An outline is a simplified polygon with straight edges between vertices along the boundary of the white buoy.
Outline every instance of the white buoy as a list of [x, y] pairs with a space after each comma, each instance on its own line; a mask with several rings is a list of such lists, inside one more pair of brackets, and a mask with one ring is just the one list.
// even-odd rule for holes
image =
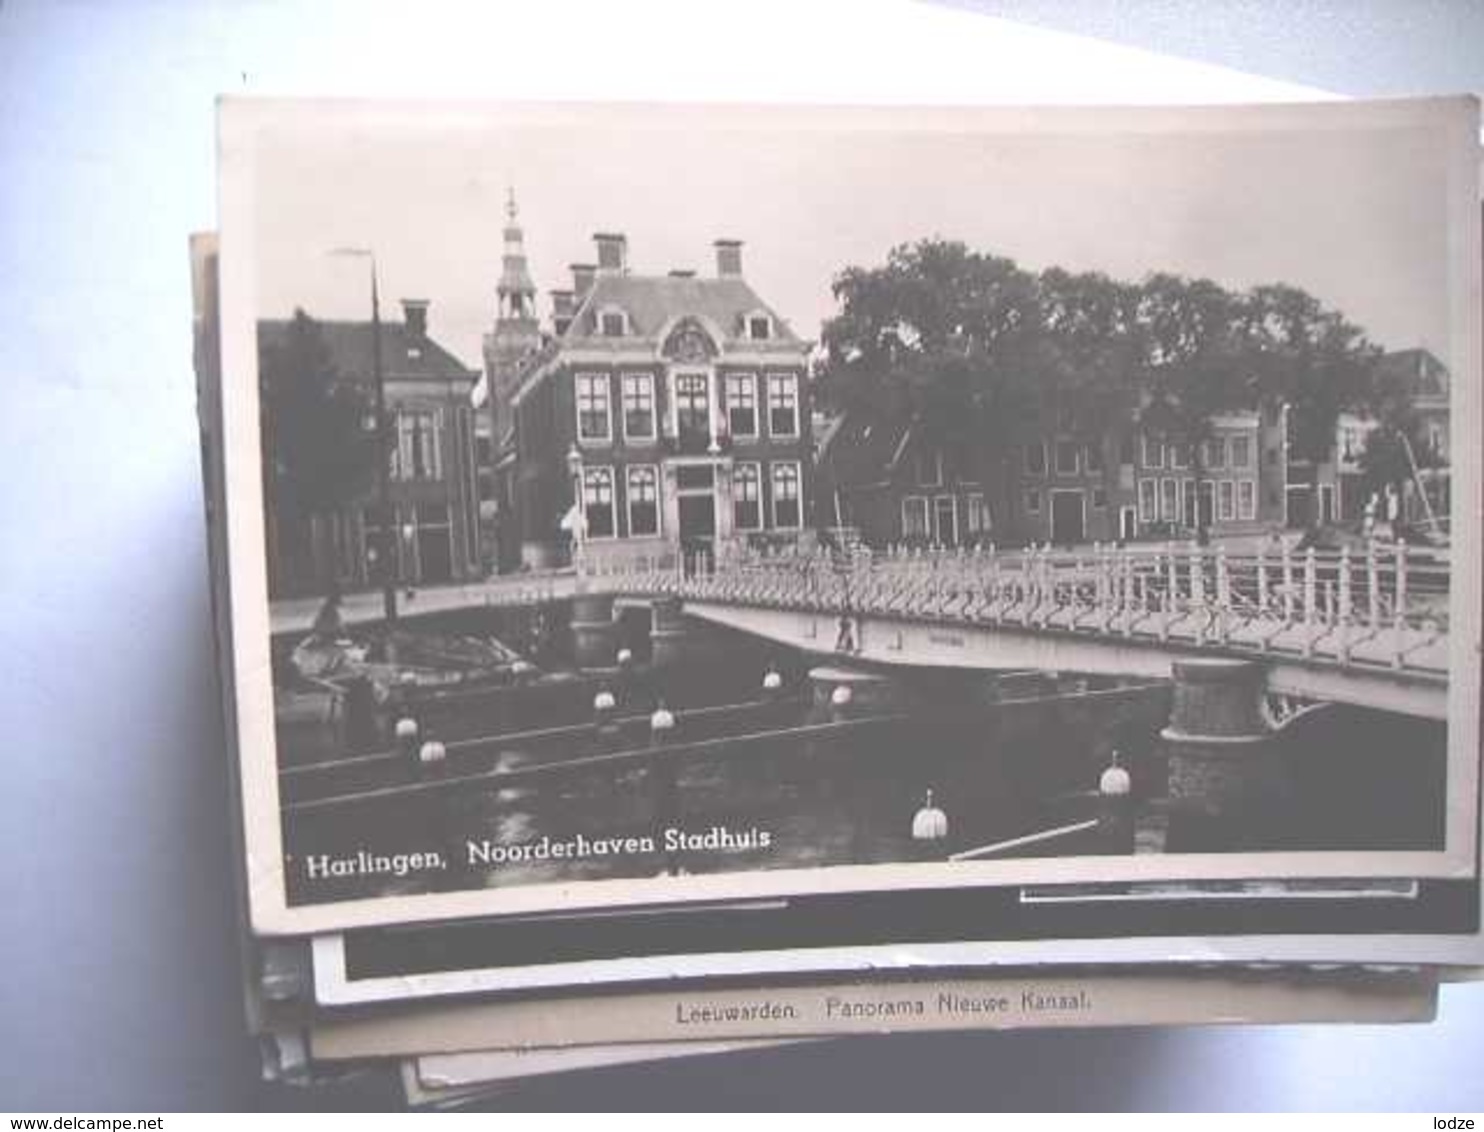
[[842, 684], [835, 687], [831, 694], [830, 701], [833, 706], [838, 707], [844, 707], [849, 705], [854, 697], [851, 688], [847, 685]]
[[593, 706], [596, 713], [601, 714], [612, 711], [616, 705], [616, 700], [612, 692], [606, 688], [602, 688], [594, 697]]
[[770, 692], [775, 692], [782, 688], [782, 676], [774, 669], [770, 668], [764, 675], [762, 685], [764, 690]]
[[628, 667], [633, 661], [633, 653], [628, 647], [618, 649], [616, 656], [616, 663], [621, 667]]
[[403, 716], [397, 720], [394, 727], [395, 738], [402, 743], [409, 743], [417, 737], [419, 730], [418, 724], [415, 718]]
[[945, 838], [948, 833], [948, 818], [944, 811], [934, 806], [933, 790], [926, 790], [923, 806], [915, 813], [912, 821], [911, 836], [915, 841], [933, 841]]
[[1129, 774], [1119, 763], [1118, 753], [1113, 751], [1110, 764], [1101, 774], [1098, 785], [1099, 793], [1105, 797], [1121, 797], [1130, 794], [1131, 782]]
[[446, 758], [446, 750], [444, 744], [436, 739], [430, 739], [422, 744], [419, 753], [419, 761], [425, 765], [440, 763]]
[[650, 729], [653, 737], [659, 740], [675, 729], [675, 719], [670, 710], [661, 702], [650, 717]]

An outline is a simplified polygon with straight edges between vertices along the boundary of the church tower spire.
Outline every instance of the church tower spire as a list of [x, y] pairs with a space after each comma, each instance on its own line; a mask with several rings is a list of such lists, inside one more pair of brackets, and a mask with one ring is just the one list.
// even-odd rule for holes
[[497, 288], [497, 324], [517, 321], [534, 323], [536, 318], [535, 300], [536, 288], [529, 271], [524, 246], [523, 231], [519, 223], [519, 211], [513, 188], [507, 189], [506, 222], [503, 231], [504, 244], [501, 275]]

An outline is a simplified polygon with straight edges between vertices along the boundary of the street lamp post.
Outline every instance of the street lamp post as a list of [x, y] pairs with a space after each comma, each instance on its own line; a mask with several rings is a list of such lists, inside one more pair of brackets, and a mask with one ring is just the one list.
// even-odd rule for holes
[[582, 455], [574, 443], [566, 456], [568, 469], [573, 485], [573, 503], [571, 512], [571, 532], [573, 543], [573, 563], [577, 576], [581, 577], [583, 566], [582, 560], [585, 531], [585, 514], [583, 506], [583, 486], [582, 482], [583, 462]]
[[378, 446], [378, 493], [377, 506], [381, 516], [378, 526], [379, 559], [383, 573], [383, 603], [385, 620], [389, 629], [397, 624], [398, 616], [396, 588], [398, 571], [396, 567], [398, 549], [390, 494], [390, 439], [386, 406], [385, 381], [383, 369], [378, 277], [374, 252], [368, 248], [346, 247], [335, 249], [329, 254], [368, 259], [370, 266], [373, 380], [374, 384], [376, 431]]

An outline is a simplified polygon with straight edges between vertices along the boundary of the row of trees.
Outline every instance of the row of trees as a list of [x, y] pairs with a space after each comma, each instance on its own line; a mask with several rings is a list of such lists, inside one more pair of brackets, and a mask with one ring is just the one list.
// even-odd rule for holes
[[1004, 448], [1018, 432], [1044, 421], [1093, 440], [1114, 420], [1132, 420], [1189, 445], [1197, 469], [1214, 413], [1288, 406], [1292, 456], [1321, 461], [1333, 445], [1337, 415], [1347, 406], [1370, 411], [1382, 421], [1382, 435], [1406, 428], [1407, 399], [1383, 384], [1376, 362], [1381, 354], [1359, 328], [1300, 288], [1278, 283], [1235, 293], [1210, 280], [1160, 273], [1131, 284], [1096, 272], [1028, 271], [1005, 257], [970, 250], [963, 243], [934, 239], [895, 248], [883, 267], [844, 269], [833, 282], [840, 312], [825, 327], [817, 397], [834, 409], [913, 419], [941, 440]]

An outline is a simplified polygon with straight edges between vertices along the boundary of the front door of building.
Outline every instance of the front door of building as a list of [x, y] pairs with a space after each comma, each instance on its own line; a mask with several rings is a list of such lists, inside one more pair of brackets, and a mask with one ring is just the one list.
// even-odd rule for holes
[[1137, 511], [1135, 507], [1129, 506], [1123, 506], [1120, 510], [1120, 538], [1126, 542], [1134, 540], [1137, 536]]
[[955, 503], [955, 497], [948, 495], [936, 497], [934, 501], [933, 526], [934, 542], [941, 546], [955, 546], [958, 542]]
[[1313, 521], [1313, 494], [1309, 484], [1290, 484], [1286, 489], [1285, 503], [1286, 507], [1285, 512], [1286, 526], [1290, 529], [1307, 529]]
[[1085, 523], [1083, 494], [1081, 490], [1053, 490], [1051, 494], [1052, 524], [1051, 538], [1054, 544], [1069, 545], [1085, 541]]
[[710, 493], [702, 495], [698, 494], [680, 495], [677, 499], [679, 522], [680, 548], [685, 560], [687, 572], [709, 572], [715, 532], [715, 507], [714, 498]]
[[1208, 480], [1201, 480], [1199, 487], [1199, 525], [1203, 528], [1210, 528], [1215, 522], [1215, 482]]
[[1319, 488], [1319, 523], [1328, 525], [1335, 522], [1337, 518], [1336, 497], [1336, 492], [1334, 484], [1322, 484]]
[[715, 471], [710, 465], [681, 466], [676, 469], [678, 532], [679, 546], [687, 569], [708, 570], [713, 555], [716, 530]]

